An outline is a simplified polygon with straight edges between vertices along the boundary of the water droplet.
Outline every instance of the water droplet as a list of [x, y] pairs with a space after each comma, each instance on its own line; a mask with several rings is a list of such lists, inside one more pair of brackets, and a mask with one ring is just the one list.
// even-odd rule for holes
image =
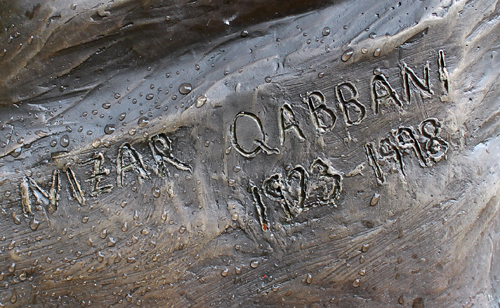
[[179, 87], [179, 92], [184, 95], [185, 95], [189, 94], [192, 90], [192, 85], [188, 83], [182, 83]]
[[77, 4], [75, 3], [71, 5], [71, 9], [74, 10], [76, 10], [77, 6]]
[[36, 231], [38, 228], [40, 224], [40, 223], [37, 219], [33, 217], [33, 218], [30, 223], [30, 228], [34, 231]]
[[369, 248], [370, 245], [368, 244], [363, 244], [361, 251], [363, 252], [367, 252]]
[[126, 222], [124, 222], [121, 229], [123, 232], [127, 232], [128, 230], [128, 223]]
[[154, 94], [150, 93], [146, 95], [146, 100], [152, 100], [154, 98]]
[[227, 277], [229, 272], [229, 270], [230, 269], [226, 268], [225, 269], [221, 271], [221, 276], [223, 277]]
[[114, 96], [115, 99], [118, 99], [122, 96], [118, 93], [115, 93]]
[[104, 109], [109, 109], [111, 106], [111, 104], [109, 103], [103, 103], [102, 106]]
[[367, 48], [363, 47], [361, 50], [362, 53], [365, 54], [368, 52]]
[[306, 276], [306, 282], [307, 284], [311, 284], [312, 282], [312, 276], [309, 272]]
[[116, 240], [115, 242], [114, 238], [110, 237], [108, 239], [107, 246], [110, 247], [114, 247], [116, 244]]
[[100, 250], [99, 252], [98, 250], [97, 254], [97, 258], [98, 262], [102, 263], [104, 261], [104, 257], [105, 257]]
[[181, 226], [179, 229], [179, 233], [181, 234], [185, 233], [186, 229], [184, 226]]
[[208, 99], [205, 95], [201, 95], [197, 98], [196, 103], [196, 107], [199, 108], [203, 106], [208, 100]]
[[123, 202], [122, 200], [120, 204], [122, 208], [127, 207], [125, 206], [129, 203], [125, 200], [123, 200]]
[[404, 298], [402, 294], [398, 299], [398, 303], [402, 305], [404, 305]]
[[119, 120], [122, 121], [126, 118], [126, 113], [121, 113], [118, 117]]
[[15, 271], [16, 267], [16, 263], [13, 262], [8, 268], [8, 270], [11, 274], [12, 273]]
[[89, 221], [89, 217], [87, 216], [83, 216], [82, 218], [82, 222], [85, 223], [87, 223]]
[[232, 219], [233, 221], [237, 221], [239, 218], [239, 217], [238, 213], [232, 213]]
[[366, 269], [360, 269], [358, 272], [359, 275], [361, 276], [365, 276], [366, 272]]
[[370, 206], [374, 206], [377, 205], [380, 199], [380, 194], [376, 193], [375, 193], [372, 198], [370, 202]]
[[164, 221], [166, 221], [168, 217], [167, 211], [165, 210], [164, 210], [161, 215], [161, 219]]
[[70, 141], [69, 136], [67, 135], [65, 135], [61, 137], [60, 142], [61, 146], [63, 147], [67, 147], [69, 145]]
[[381, 52], [381, 50], [382, 49], [379, 48], [375, 49], [375, 50], [373, 54], [374, 57], [376, 57], [380, 56]]
[[144, 127], [149, 124], [149, 118], [147, 117], [140, 117], [137, 122], [139, 127]]
[[328, 36], [330, 33], [330, 28], [328, 27], [324, 27], [322, 31], [322, 35], [324, 36]]
[[272, 78], [270, 76], [266, 76], [268, 77], [265, 77], [265, 82], [267, 83], [271, 83], [272, 82]]
[[241, 36], [242, 37], [247, 37], [249, 33], [247, 32], [249, 31], [244, 30], [243, 31], [242, 30], [240, 34]]
[[22, 152], [22, 147], [18, 147], [20, 148], [17, 148], [9, 154], [13, 157], [16, 158], [20, 156]]
[[30, 36], [27, 41], [28, 44], [31, 45], [33, 41], [34, 37], [35, 36]]
[[250, 266], [253, 268], [257, 268], [259, 265], [259, 261], [257, 260], [253, 260], [252, 262], [251, 260]]
[[347, 62], [352, 56], [354, 52], [354, 50], [353, 49], [349, 49], [345, 51], [342, 56], [341, 59], [343, 62]]
[[319, 74], [318, 72], [318, 78], [320, 78], [324, 77], [324, 72], [320, 72]]
[[354, 280], [353, 285], [353, 286], [357, 288], [358, 287], [360, 286], [360, 279], [358, 278]]
[[108, 134], [109, 135], [115, 132], [116, 128], [114, 124], [109, 124], [105, 126], [104, 130], [105, 134]]
[[375, 39], [377, 35], [376, 34], [372, 32], [372, 33], [369, 34], [369, 36], [371, 39]]
[[15, 247], [16, 241], [12, 240], [9, 244], [7, 248], [9, 249], [7, 250], [11, 250]]
[[196, 64], [195, 67], [196, 70], [200, 70], [200, 65]]
[[138, 212], [136, 211], [134, 211], [133, 219], [136, 220], [140, 219], [139, 218]]
[[132, 136], [136, 134], [137, 130], [138, 129], [132, 128], [130, 128], [128, 132], [130, 136], [131, 135]]
[[161, 192], [159, 188], [157, 187], [153, 187], [152, 191], [153, 195], [155, 198], [159, 198], [161, 194]]
[[103, 240], [104, 239], [107, 237], [107, 229], [105, 228], [101, 231], [100, 236]]
[[17, 302], [17, 292], [18, 291], [14, 290], [12, 295], [10, 299], [10, 301], [13, 305], [14, 304]]
[[96, 139], [92, 142], [92, 146], [95, 148], [97, 148], [101, 145], [101, 141], [100, 139]]
[[12, 216], [15, 224], [17, 225], [21, 224], [21, 220], [19, 216], [15, 213], [13, 211]]

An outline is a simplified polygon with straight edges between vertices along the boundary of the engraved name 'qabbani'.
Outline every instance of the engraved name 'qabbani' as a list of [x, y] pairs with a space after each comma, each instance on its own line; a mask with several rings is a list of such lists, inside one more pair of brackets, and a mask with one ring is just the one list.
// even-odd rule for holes
[[[401, 127], [392, 131], [389, 136], [379, 141], [378, 153], [373, 142], [367, 143], [365, 149], [369, 164], [374, 170], [377, 181], [381, 184], [386, 181], [378, 160], [393, 158], [398, 164], [401, 174], [405, 176], [403, 156], [402, 152], [413, 152], [422, 167], [428, 167], [445, 157], [449, 147], [447, 142], [438, 136], [442, 125], [438, 119], [427, 119], [419, 124], [418, 132], [412, 127]], [[309, 183], [309, 174], [304, 166], [298, 165], [285, 177], [289, 179], [299, 170], [299, 195], [285, 197], [286, 190], [290, 191], [294, 188], [285, 189], [281, 174], [274, 175], [264, 181], [263, 190], [266, 196], [281, 203], [288, 220], [312, 205], [305, 203], [314, 190], [320, 190], [321, 202], [332, 203], [339, 198], [342, 188], [342, 174], [327, 162], [318, 157], [308, 168], [312, 174], [319, 173], [314, 182]], [[247, 112], [240, 112], [236, 116], [230, 130], [234, 147], [244, 157], [253, 158], [262, 151], [269, 155], [281, 153], [279, 149], [270, 148], [264, 141], [265, 134], [260, 119], [254, 114]], [[33, 178], [26, 176], [19, 185], [23, 214], [33, 214], [29, 191], [33, 192], [37, 205], [42, 205], [40, 194], [48, 200], [45, 210], [51, 212], [57, 210], [61, 186], [59, 170], [54, 170], [49, 190], [40, 187]], [[346, 82], [335, 87], [338, 108], [342, 113], [347, 126], [359, 125], [366, 116], [366, 108], [359, 100], [358, 91], [354, 83]], [[149, 180], [149, 173], [143, 162], [142, 156], [130, 143], [124, 143], [118, 149], [116, 160], [117, 186], [122, 187], [127, 172], [136, 172], [138, 180]], [[306, 93], [302, 100], [308, 107], [317, 131], [322, 134], [334, 129], [337, 117], [334, 109], [328, 107], [323, 94], [319, 90]], [[164, 133], [150, 137], [149, 146], [156, 165], [157, 175], [166, 176], [165, 162], [180, 170], [192, 173], [192, 167], [175, 158], [172, 153], [172, 141]], [[402, 110], [404, 106], [397, 93], [383, 74], [376, 70], [371, 85], [373, 115], [377, 116], [380, 111], [380, 105], [394, 104]], [[433, 92], [429, 78], [429, 63], [424, 66], [424, 78], [420, 78], [403, 61], [401, 73], [406, 96], [406, 105], [411, 103], [410, 81], [420, 94], [432, 96]], [[111, 192], [113, 185], [98, 186], [100, 181], [111, 172], [103, 167], [104, 157], [100, 152], [92, 155], [90, 159], [81, 164], [93, 163], [94, 167], [90, 177], [84, 180], [92, 183], [88, 195], [92, 196]], [[288, 132], [293, 129], [301, 142], [305, 140], [300, 125], [295, 119], [292, 105], [285, 103], [280, 109], [279, 121], [282, 145]], [[246, 149], [238, 143], [237, 132], [237, 123], [239, 118], [249, 118], [257, 127], [261, 135], [253, 137], [254, 149]], [[73, 196], [80, 206], [85, 205], [85, 195], [78, 180], [70, 167], [66, 165], [63, 169]], [[267, 208], [262, 202], [259, 189], [252, 185], [251, 190], [256, 202], [256, 211], [264, 231], [268, 229]], [[444, 51], [439, 50], [439, 76], [446, 93], [448, 92], [448, 78], [445, 64]], [[343, 89], [347, 89], [350, 95], [346, 98]], [[351, 118], [351, 113], [357, 114], [356, 121]], [[243, 129], [248, 129], [249, 122]], [[292, 199], [297, 199], [292, 205]]]
[[113, 1], [78, 0], [69, 4], [61, 0], [24, 1], [0, 3], [0, 198], [0, 307], [303, 307], [496, 307], [500, 301], [500, 215], [500, 95], [499, 78], [500, 8], [497, 1], [322, 1], [276, 0], [228, 1]]

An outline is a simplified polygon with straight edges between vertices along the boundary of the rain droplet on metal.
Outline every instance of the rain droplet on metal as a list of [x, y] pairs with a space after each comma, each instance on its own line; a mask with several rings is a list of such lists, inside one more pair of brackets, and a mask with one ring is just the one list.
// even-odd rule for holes
[[198, 97], [196, 101], [196, 107], [199, 108], [203, 106], [208, 100], [208, 98], [204, 95], [202, 95]]
[[189, 83], [182, 83], [179, 87], [179, 92], [184, 95], [185, 95], [189, 94], [192, 90], [192, 85]]
[[19, 147], [17, 148], [9, 154], [13, 157], [16, 158], [20, 156], [22, 152], [22, 147]]
[[70, 141], [69, 136], [67, 135], [65, 135], [61, 137], [60, 142], [61, 146], [63, 147], [67, 147], [69, 145]]
[[357, 288], [358, 287], [360, 286], [360, 279], [358, 278], [354, 280], [353, 285], [353, 286]]
[[121, 122], [122, 121], [125, 119], [126, 115], [126, 113], [121, 113], [118, 118]]
[[150, 93], [146, 95], [146, 100], [152, 100], [154, 98], [154, 94]]
[[324, 36], [328, 36], [330, 33], [330, 28], [328, 27], [324, 27], [322, 31], [322, 35]]
[[375, 193], [372, 198], [370, 202], [370, 206], [374, 206], [377, 205], [380, 199], [380, 194], [376, 193]]
[[343, 62], [347, 62], [352, 56], [354, 52], [354, 50], [353, 49], [349, 49], [345, 51], [342, 56], [341, 59]]
[[265, 77], [265, 82], [267, 83], [271, 83], [272, 79], [270, 76], [266, 76], [268, 77]]
[[35, 218], [33, 218], [30, 223], [30, 228], [34, 231], [36, 231], [38, 228], [40, 224], [40, 222]]
[[257, 260], [253, 260], [255, 261], [251, 261], [250, 266], [253, 268], [257, 268], [259, 265], [259, 261]]
[[374, 57], [376, 57], [380, 56], [381, 52], [381, 50], [382, 49], [379, 48], [375, 49], [375, 50], [373, 54]]
[[138, 126], [140, 127], [144, 127], [149, 124], [149, 118], [145, 117], [140, 117], [138, 120]]
[[8, 270], [11, 274], [12, 273], [15, 271], [16, 267], [16, 263], [12, 263], [8, 268]]
[[312, 275], [308, 273], [306, 277], [306, 282], [307, 284], [311, 284], [312, 282]]
[[157, 187], [153, 187], [152, 193], [155, 198], [159, 198], [161, 194], [161, 192], [159, 188]]
[[104, 130], [105, 134], [109, 134], [108, 135], [113, 133], [114, 131], [115, 133], [116, 128], [114, 124], [109, 124], [105, 126]]

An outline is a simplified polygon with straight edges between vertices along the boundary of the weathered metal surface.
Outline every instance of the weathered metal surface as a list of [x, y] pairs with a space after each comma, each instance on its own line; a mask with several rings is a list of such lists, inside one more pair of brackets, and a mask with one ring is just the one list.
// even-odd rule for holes
[[63, 1], [2, 3], [1, 75], [0, 188], [2, 222], [0, 244], [0, 302], [6, 306], [32, 307], [83, 306], [208, 307], [305, 306], [350, 307], [497, 307], [500, 300], [498, 291], [500, 226], [498, 213], [499, 149], [499, 10], [495, 1], [427, 1], [291, 1], [215, 2], [117, 1], [106, 4], [83, 0], [72, 5]]

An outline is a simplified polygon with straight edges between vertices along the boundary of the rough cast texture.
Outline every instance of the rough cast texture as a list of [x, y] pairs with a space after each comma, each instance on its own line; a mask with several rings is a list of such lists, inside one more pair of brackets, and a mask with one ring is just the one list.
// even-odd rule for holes
[[251, 307], [274, 306], [376, 307], [499, 307], [499, 158], [499, 76], [500, 11], [495, 0], [456, 1], [116, 1], [103, 4], [97, 1], [1, 1], [0, 99], [0, 193], [2, 213], [0, 250], [0, 301], [4, 306], [27, 307], [122, 307], [140, 305], [147, 307]]

